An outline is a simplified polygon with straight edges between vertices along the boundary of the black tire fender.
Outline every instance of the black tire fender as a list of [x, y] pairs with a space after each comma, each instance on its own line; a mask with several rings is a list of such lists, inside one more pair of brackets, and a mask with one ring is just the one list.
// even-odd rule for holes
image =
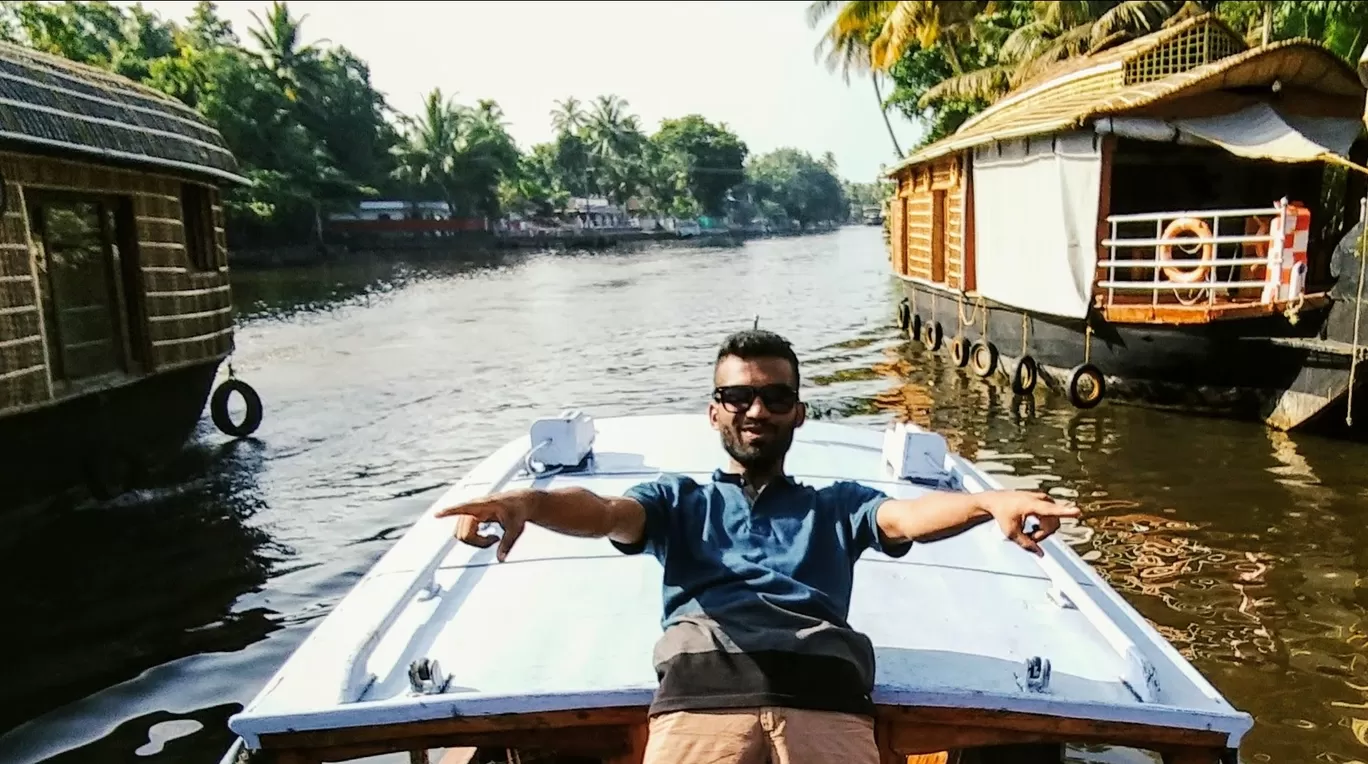
[[950, 356], [955, 366], [962, 368], [968, 365], [970, 344], [966, 337], [960, 335], [953, 338], [950, 342]]
[[941, 349], [943, 338], [943, 333], [941, 325], [937, 322], [925, 324], [923, 342], [930, 350], [935, 351]]
[[[250, 436], [256, 431], [262, 422], [264, 412], [261, 398], [251, 386], [237, 378], [229, 378], [215, 389], [210, 402], [210, 412], [215, 426], [221, 431], [230, 436], [241, 438]], [[241, 395], [247, 407], [246, 415], [242, 423], [234, 423], [228, 409], [228, 402], [234, 391]]]
[[1106, 385], [1104, 377], [1097, 367], [1089, 363], [1084, 363], [1072, 369], [1066, 378], [1065, 389], [1070, 402], [1076, 407], [1082, 409], [1091, 409], [1100, 403], [1106, 394]]
[[983, 378], [990, 377], [997, 369], [999, 355], [997, 349], [991, 342], [981, 339], [973, 344], [970, 350], [969, 361], [972, 371], [977, 375]]
[[1037, 364], [1031, 356], [1025, 354], [1013, 366], [1010, 383], [1012, 391], [1019, 395], [1027, 395], [1033, 391], [1039, 379], [1039, 372]]

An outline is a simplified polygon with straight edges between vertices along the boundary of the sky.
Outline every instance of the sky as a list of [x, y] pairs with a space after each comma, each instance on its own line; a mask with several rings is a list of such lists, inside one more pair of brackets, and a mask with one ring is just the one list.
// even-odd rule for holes
[[[813, 57], [821, 33], [806, 24], [806, 1], [736, 2], [361, 2], [312, 2], [293, 0], [288, 4], [295, 17], [307, 14], [302, 27], [304, 41], [344, 45], [371, 65], [373, 85], [400, 111], [416, 112], [424, 94], [437, 87], [465, 103], [491, 97], [503, 107], [512, 135], [523, 149], [552, 138], [549, 113], [556, 101], [572, 95], [584, 102], [609, 92], [624, 98], [648, 132], [654, 132], [661, 119], [695, 113], [730, 126], [755, 154], [790, 146], [817, 156], [832, 151], [841, 177], [865, 183], [897, 159], [868, 78], [853, 76], [849, 85]], [[246, 31], [270, 5], [256, 0], [219, 0], [220, 11], [248, 47], [254, 47]], [[142, 5], [168, 19], [181, 21], [193, 10], [194, 0], [143, 0]], [[892, 127], [904, 149], [919, 135], [918, 125], [891, 112]]]

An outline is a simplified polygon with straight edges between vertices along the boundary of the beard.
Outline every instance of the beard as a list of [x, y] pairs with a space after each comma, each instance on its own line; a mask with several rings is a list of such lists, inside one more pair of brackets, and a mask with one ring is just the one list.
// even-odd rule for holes
[[750, 471], [767, 471], [776, 467], [790, 448], [794, 434], [793, 428], [776, 426], [764, 433], [762, 439], [757, 442], [746, 443], [739, 422], [721, 430], [721, 438], [725, 450], [738, 464]]

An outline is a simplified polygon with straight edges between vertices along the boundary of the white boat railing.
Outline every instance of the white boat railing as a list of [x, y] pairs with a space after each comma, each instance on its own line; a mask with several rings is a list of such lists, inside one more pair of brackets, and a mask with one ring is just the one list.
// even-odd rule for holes
[[[1106, 290], [1107, 305], [1116, 304], [1116, 293], [1150, 293], [1150, 305], [1159, 306], [1161, 295], [1172, 293], [1183, 305], [1194, 305], [1203, 300], [1214, 306], [1219, 291], [1238, 289], [1262, 289], [1261, 297], [1235, 302], [1264, 302], [1269, 294], [1276, 292], [1282, 255], [1273, 222], [1285, 213], [1282, 205], [1265, 208], [1255, 208], [1109, 215], [1110, 236], [1100, 242], [1108, 251], [1108, 258], [1096, 264], [1107, 269], [1107, 278], [1098, 282], [1096, 287]], [[1266, 234], [1220, 235], [1221, 220], [1246, 220], [1265, 218]], [[1264, 279], [1259, 280], [1221, 280], [1217, 278], [1218, 269], [1265, 265]], [[1210, 257], [1181, 259], [1160, 257], [1159, 247], [1186, 248], [1211, 246]], [[1266, 255], [1259, 257], [1221, 257], [1220, 247], [1224, 245], [1266, 245]], [[1165, 236], [1166, 228], [1181, 220], [1189, 220], [1213, 233], [1208, 236]], [[1120, 224], [1154, 222], [1155, 234], [1151, 237], [1123, 238], [1119, 235]], [[1118, 249], [1154, 248], [1153, 258], [1118, 259]], [[1152, 278], [1145, 280], [1117, 279], [1117, 269], [1152, 270]], [[1173, 276], [1176, 269], [1193, 269], [1201, 277], [1186, 281]]]
[[[434, 595], [436, 586], [435, 576], [442, 563], [459, 542], [452, 532], [425, 563], [424, 566], [413, 573], [403, 594], [392, 601], [389, 608], [379, 617], [374, 625], [360, 636], [359, 644], [349, 652], [343, 667], [343, 680], [338, 692], [338, 702], [347, 703], [358, 701], [376, 678], [366, 670], [366, 662], [382, 638], [412, 599], [425, 590]], [[484, 494], [493, 494], [502, 490], [509, 482], [529, 468], [528, 459], [545, 444], [539, 443], [526, 451], [510, 465], [502, 476], [485, 490]]]
[[[1123, 667], [1119, 679], [1141, 703], [1157, 703], [1160, 699], [1155, 667], [1135, 643], [1060, 564], [1052, 555], [1051, 545], [1062, 543], [1055, 539], [1051, 539], [1041, 544], [1046, 553], [1036, 560], [1051, 583], [1050, 597], [1061, 607], [1076, 609], [1118, 656]], [[949, 460], [955, 462], [964, 492], [973, 493], [1004, 489], [1003, 485], [958, 455], [952, 455]]]

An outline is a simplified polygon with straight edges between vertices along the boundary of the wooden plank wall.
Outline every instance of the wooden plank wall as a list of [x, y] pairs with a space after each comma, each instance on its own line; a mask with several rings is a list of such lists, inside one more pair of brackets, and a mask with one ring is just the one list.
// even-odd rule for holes
[[943, 284], [954, 289], [965, 289], [964, 271], [966, 227], [965, 212], [965, 176], [962, 156], [952, 156], [905, 170], [899, 178], [899, 196], [906, 200], [907, 213], [903, 228], [907, 247], [906, 267], [897, 271], [903, 275], [932, 282], [932, 262], [933, 208], [937, 192], [943, 193], [945, 229], [943, 235], [945, 263]]
[[895, 273], [901, 273], [905, 267], [906, 249], [906, 231], [904, 223], [903, 200], [902, 189], [903, 183], [900, 178], [897, 184], [898, 192], [888, 205], [889, 211], [889, 229], [890, 263]]
[[210, 269], [198, 271], [190, 262], [186, 252], [179, 179], [64, 160], [0, 152], [0, 175], [5, 181], [5, 207], [0, 233], [0, 411], [43, 403], [51, 398], [23, 194], [25, 188], [130, 197], [136, 222], [139, 259], [153, 369], [162, 370], [224, 356], [231, 350], [233, 325], [223, 213], [217, 189], [209, 185], [215, 245]]

